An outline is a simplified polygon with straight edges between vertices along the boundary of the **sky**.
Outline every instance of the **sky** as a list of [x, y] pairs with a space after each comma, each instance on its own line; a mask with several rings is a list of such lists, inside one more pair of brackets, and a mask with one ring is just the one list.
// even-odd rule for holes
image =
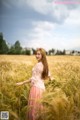
[[2, 32], [5, 40], [10, 44], [12, 45], [13, 44], [18, 40], [20, 41], [22, 47], [37, 48], [42, 47], [47, 50], [51, 49], [52, 48], [61, 50], [65, 49], [68, 50], [72, 50], [72, 49], [80, 51], [80, 0], [0, 0], [0, 32]]

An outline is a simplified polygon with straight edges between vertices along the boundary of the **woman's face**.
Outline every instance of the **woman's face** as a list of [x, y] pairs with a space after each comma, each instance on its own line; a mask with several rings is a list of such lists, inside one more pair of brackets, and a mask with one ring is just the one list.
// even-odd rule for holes
[[41, 61], [42, 57], [42, 55], [40, 51], [37, 51], [36, 55], [36, 59], [39, 61]]

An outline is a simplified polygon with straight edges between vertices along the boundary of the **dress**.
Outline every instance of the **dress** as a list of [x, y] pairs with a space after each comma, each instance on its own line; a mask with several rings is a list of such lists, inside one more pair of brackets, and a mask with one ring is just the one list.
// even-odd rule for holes
[[36, 120], [37, 112], [38, 110], [42, 110], [43, 108], [42, 104], [39, 102], [39, 100], [42, 96], [42, 95], [45, 90], [45, 88], [44, 81], [41, 77], [43, 70], [43, 66], [42, 62], [39, 62], [33, 67], [32, 72], [32, 77], [30, 78], [31, 82], [31, 87], [29, 97], [28, 104], [29, 108], [28, 115], [28, 120]]

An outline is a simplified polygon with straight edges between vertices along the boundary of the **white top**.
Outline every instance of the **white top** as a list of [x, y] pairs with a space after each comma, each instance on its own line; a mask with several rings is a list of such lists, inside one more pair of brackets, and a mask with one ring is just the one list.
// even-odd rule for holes
[[[39, 62], [33, 67], [32, 72], [32, 77], [30, 79], [31, 81], [31, 85], [33, 85], [40, 88], [45, 90], [44, 79], [41, 78], [43, 70], [43, 66], [42, 62]], [[49, 77], [50, 75], [50, 71], [48, 75]]]

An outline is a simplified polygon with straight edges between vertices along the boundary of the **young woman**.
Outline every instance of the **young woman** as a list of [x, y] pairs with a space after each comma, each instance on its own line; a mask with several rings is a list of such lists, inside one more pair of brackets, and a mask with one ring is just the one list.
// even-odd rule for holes
[[50, 81], [51, 79], [50, 74], [47, 61], [46, 57], [46, 53], [44, 49], [42, 48], [38, 48], [36, 51], [36, 58], [38, 62], [33, 68], [32, 71], [32, 77], [28, 80], [26, 80], [22, 82], [17, 83], [16, 85], [22, 85], [26, 83], [31, 82], [31, 87], [29, 97], [28, 104], [30, 109], [29, 110], [28, 116], [28, 120], [36, 120], [37, 113], [36, 115], [37, 110], [39, 110], [43, 109], [43, 107], [38, 101], [42, 96], [42, 95], [45, 90], [44, 80], [48, 78], [49, 78]]

